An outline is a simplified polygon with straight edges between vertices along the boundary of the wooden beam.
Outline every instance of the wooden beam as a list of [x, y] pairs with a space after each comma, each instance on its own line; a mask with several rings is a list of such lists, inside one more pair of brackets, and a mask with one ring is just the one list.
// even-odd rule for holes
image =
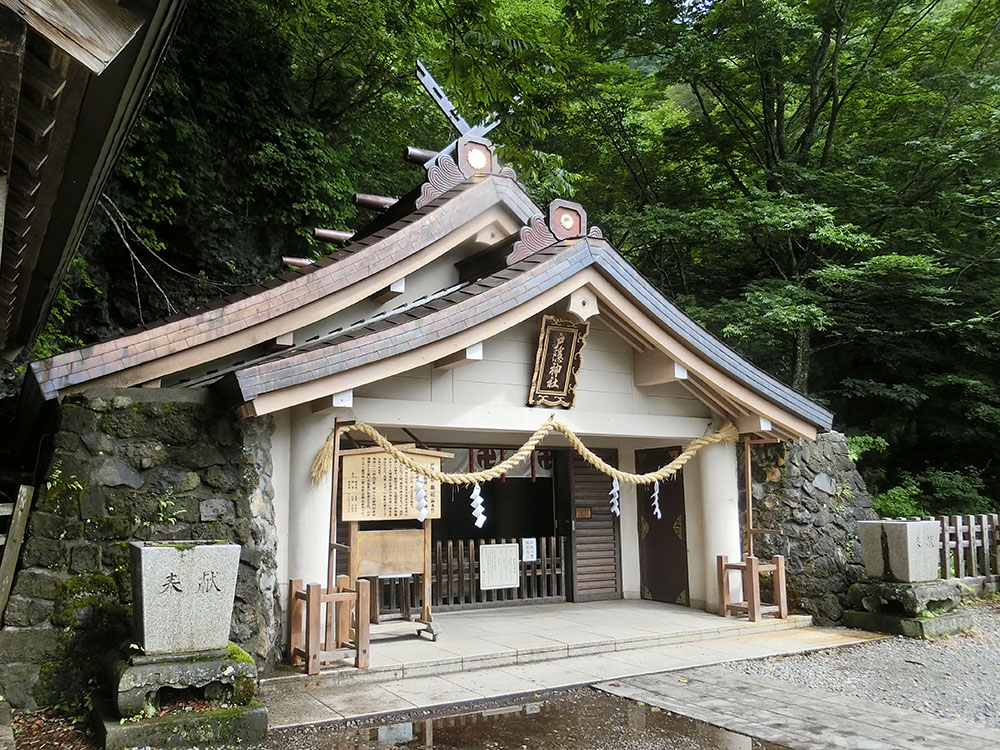
[[29, 53], [25, 56], [24, 65], [24, 77], [26, 85], [41, 95], [43, 99], [51, 101], [59, 96], [65, 88], [66, 78], [33, 54]]
[[27, 522], [34, 490], [31, 486], [22, 485], [19, 489], [17, 498], [13, 511], [10, 528], [3, 549], [2, 561], [0, 561], [0, 620], [2, 618], [8, 599]]
[[381, 304], [389, 301], [403, 294], [405, 290], [405, 276], [393, 282], [389, 286], [382, 289], [372, 295], [370, 299], [375, 302]]
[[738, 430], [741, 434], [770, 432], [773, 428], [771, 421], [768, 419], [759, 415], [742, 415], [736, 417], [735, 424]]
[[310, 403], [312, 414], [325, 414], [332, 413], [336, 410], [349, 409], [353, 408], [353, 389], [333, 394], [325, 397], [314, 400]]
[[425, 149], [418, 148], [413, 146], [406, 146], [404, 153], [404, 158], [411, 163], [423, 164], [437, 156], [439, 152]]
[[55, 123], [55, 118], [28, 98], [21, 98], [18, 113], [18, 124], [30, 133], [32, 137], [36, 139], [44, 137], [50, 133]]
[[319, 228], [314, 229], [314, 237], [320, 240], [337, 244], [346, 244], [353, 236], [354, 232]]
[[658, 351], [654, 351], [633, 353], [633, 374], [634, 382], [637, 387], [645, 387], [689, 379], [687, 369]]
[[12, 10], [40, 35], [93, 73], [100, 74], [131, 40], [142, 26], [142, 17], [135, 12], [121, 7], [107, 0], [0, 0], [6, 6]]
[[434, 364], [434, 369], [445, 371], [476, 361], [481, 361], [483, 358], [483, 344], [482, 342], [472, 345], [441, 359], [437, 360]]
[[398, 198], [378, 195], [360, 193], [356, 193], [354, 197], [355, 204], [362, 207], [378, 211], [384, 211], [391, 207], [398, 202]]
[[0, 8], [0, 237], [2, 237], [11, 183], [13, 147], [17, 122], [26, 39], [26, 26], [20, 18], [5, 8]]

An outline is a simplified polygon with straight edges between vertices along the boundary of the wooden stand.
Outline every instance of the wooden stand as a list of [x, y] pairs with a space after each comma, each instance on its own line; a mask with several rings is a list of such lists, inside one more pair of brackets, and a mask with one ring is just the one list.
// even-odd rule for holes
[[[370, 583], [366, 580], [358, 580], [356, 588], [350, 589], [348, 576], [337, 576], [336, 591], [330, 592], [314, 582], [304, 588], [300, 579], [291, 580], [289, 586], [289, 639], [288, 656], [290, 665], [297, 665], [305, 661], [307, 674], [312, 675], [319, 674], [320, 666], [354, 654], [356, 668], [369, 667], [370, 634], [369, 625], [370, 599]], [[321, 615], [324, 604], [327, 611], [327, 639], [321, 644]], [[331, 640], [330, 634], [335, 622], [335, 637]]]
[[[773, 557], [771, 563], [761, 563], [755, 556], [747, 556], [743, 562], [729, 563], [727, 555], [719, 555], [717, 559], [719, 583], [719, 616], [727, 617], [734, 612], [746, 612], [751, 622], [758, 622], [763, 614], [774, 614], [777, 618], [784, 619], [788, 617], [787, 595], [785, 581], [785, 565], [783, 556], [777, 555]], [[776, 604], [766, 605], [761, 603], [759, 573], [773, 572], [773, 597]], [[729, 580], [730, 571], [741, 571], [745, 601], [732, 603]]]

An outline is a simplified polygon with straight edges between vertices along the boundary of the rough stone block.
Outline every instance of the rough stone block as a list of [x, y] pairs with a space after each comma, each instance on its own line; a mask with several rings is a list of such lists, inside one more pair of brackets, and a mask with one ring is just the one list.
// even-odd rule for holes
[[113, 439], [104, 433], [96, 432], [91, 432], [81, 436], [83, 442], [92, 455], [113, 455], [115, 448], [115, 444]]
[[70, 569], [74, 572], [81, 572], [97, 570], [101, 567], [101, 551], [98, 545], [84, 542], [73, 545], [70, 549]]
[[13, 588], [13, 593], [18, 595], [53, 600], [58, 596], [59, 584], [70, 576], [65, 572], [41, 568], [23, 568], [18, 573]]
[[232, 501], [226, 498], [214, 497], [202, 501], [200, 504], [200, 520], [204, 522], [216, 521], [220, 521], [227, 524], [235, 524], [236, 516]]
[[870, 631], [927, 639], [963, 632], [974, 626], [974, 619], [971, 614], [963, 612], [954, 612], [931, 617], [905, 617], [858, 610], [844, 610], [843, 623], [848, 627]]
[[231, 647], [226, 650], [206, 652], [191, 655], [133, 656], [126, 661], [119, 657], [111, 663], [116, 707], [120, 716], [127, 718], [144, 715], [150, 708], [159, 708], [160, 692], [163, 688], [179, 689], [196, 688], [204, 689], [206, 698], [247, 705], [255, 698], [257, 690], [257, 674], [255, 665], [246, 652]]
[[22, 554], [22, 564], [28, 567], [43, 567], [66, 568], [68, 564], [68, 550], [66, 544], [60, 540], [32, 537], [25, 543]]
[[239, 562], [240, 546], [231, 544], [199, 544], [195, 542], [149, 543], [131, 542], [130, 549], [136, 634], [141, 641], [146, 654], [161, 654], [193, 652], [224, 648], [228, 641]]
[[39, 671], [39, 665], [22, 662], [14, 662], [12, 663], [0, 663], [0, 692], [11, 705], [18, 708], [35, 709], [37, 705], [33, 693], [34, 686], [38, 679]]
[[186, 748], [224, 745], [228, 747], [248, 745], [253, 747], [267, 739], [268, 716], [266, 707], [258, 704], [246, 707], [236, 707], [200, 713], [196, 712], [177, 714], [135, 722], [122, 723], [107, 709], [100, 711], [99, 734], [106, 750], [124, 750], [137, 747]]
[[879, 581], [866, 581], [852, 584], [848, 590], [847, 595], [850, 606], [856, 609], [887, 614], [902, 614], [909, 617], [917, 617], [926, 612], [941, 613], [953, 610], [961, 602], [961, 590], [956, 582], [939, 580], [915, 583], [902, 583]]
[[53, 610], [53, 602], [49, 600], [12, 595], [8, 601], [4, 616], [4, 622], [5, 626], [22, 627], [29, 627], [45, 623], [49, 618]]
[[143, 485], [143, 479], [134, 470], [121, 460], [113, 457], [108, 457], [103, 459], [91, 475], [92, 481], [102, 486], [109, 487], [127, 486], [139, 490]]
[[939, 569], [939, 544], [940, 526], [937, 521], [859, 521], [858, 526], [858, 536], [862, 547], [864, 564], [869, 577], [888, 581], [907, 582], [929, 581], [937, 578]]

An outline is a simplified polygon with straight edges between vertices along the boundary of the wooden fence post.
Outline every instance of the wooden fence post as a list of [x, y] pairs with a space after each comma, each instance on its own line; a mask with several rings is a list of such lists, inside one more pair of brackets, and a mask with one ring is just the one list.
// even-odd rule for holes
[[288, 624], [289, 637], [288, 652], [289, 663], [294, 666], [301, 663], [301, 657], [297, 655], [296, 649], [303, 649], [303, 628], [302, 613], [303, 601], [298, 595], [303, 589], [301, 579], [293, 579], [289, 581], [288, 608], [289, 613]]
[[321, 586], [315, 582], [307, 585], [306, 606], [306, 630], [305, 634], [307, 658], [307, 674], [312, 675], [318, 674], [320, 669], [320, 659], [319, 655], [321, 631], [321, 603], [320, 599], [321, 593]]
[[369, 668], [370, 623], [369, 613], [370, 603], [370, 581], [361, 578], [357, 582], [357, 600], [355, 624], [356, 668]]

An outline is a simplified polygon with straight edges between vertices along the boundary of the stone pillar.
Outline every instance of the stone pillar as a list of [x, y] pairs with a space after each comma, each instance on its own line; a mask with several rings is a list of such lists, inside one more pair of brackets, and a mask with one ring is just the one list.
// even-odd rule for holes
[[[738, 498], [738, 466], [736, 448], [731, 443], [718, 443], [704, 446], [695, 457], [698, 462], [702, 505], [703, 537], [703, 549], [706, 607], [707, 611], [718, 612], [717, 555], [727, 555], [731, 561], [738, 561], [741, 556], [740, 525]], [[732, 600], [737, 601], [742, 600], [742, 586], [734, 573], [731, 577]]]
[[[622, 580], [623, 597], [627, 599], [638, 599], [640, 595], [640, 567], [638, 539], [637, 489], [635, 485], [624, 483], [621, 485], [620, 502], [621, 513], [620, 522]], [[635, 450], [627, 443], [623, 442], [618, 449], [618, 465], [621, 470], [630, 473], [635, 473]]]
[[318, 484], [313, 484], [310, 472], [315, 455], [329, 435], [334, 423], [333, 417], [312, 414], [308, 404], [293, 408], [291, 415], [289, 457], [289, 498], [288, 531], [287, 542], [289, 578], [300, 578], [305, 583], [326, 584], [331, 500], [331, 479], [329, 474]]

